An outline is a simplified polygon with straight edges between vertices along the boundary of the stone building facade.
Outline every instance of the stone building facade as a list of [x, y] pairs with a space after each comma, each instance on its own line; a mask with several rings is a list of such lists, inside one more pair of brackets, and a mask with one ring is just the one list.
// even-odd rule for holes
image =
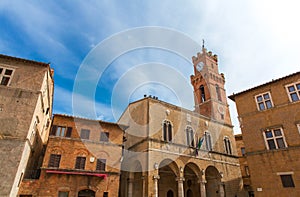
[[202, 52], [197, 54], [197, 57], [193, 57], [194, 73], [191, 77], [191, 82], [194, 88], [195, 100], [195, 111], [191, 111], [159, 100], [155, 97], [146, 97], [130, 104], [125, 111], [119, 120], [119, 123], [129, 126], [125, 133], [126, 142], [125, 143], [124, 159], [122, 163], [122, 169], [120, 193], [122, 197], [133, 197], [137, 196], [146, 197], [178, 197], [207, 196], [212, 197], [235, 196], [245, 196], [239, 162], [228, 107], [225, 89], [224, 87], [225, 81], [224, 75], [219, 73], [217, 56], [208, 51], [203, 47]]
[[245, 147], [243, 139], [242, 134], [236, 134], [235, 137], [237, 151], [239, 158], [239, 162], [242, 176], [243, 180], [244, 188], [247, 192], [249, 196], [250, 197], [254, 196], [254, 192], [252, 187], [251, 185], [251, 181], [250, 172], [247, 160], [246, 154]]
[[229, 98], [235, 101], [237, 107], [243, 139], [245, 146], [246, 155], [250, 173], [252, 186], [256, 196], [299, 196], [300, 190], [300, 163], [299, 159], [300, 151], [300, 71], [293, 74], [280, 78], [236, 94], [231, 95]]
[[26, 177], [39, 176], [38, 169], [42, 161], [40, 156], [43, 150], [43, 146], [46, 144], [51, 122], [52, 114], [53, 86], [53, 73], [50, 68], [49, 64], [3, 55], [0, 55], [0, 159], [0, 196], [16, 196], [18, 192], [20, 181]]
[[60, 197], [75, 196], [81, 197], [86, 196], [94, 196], [98, 197], [119, 196], [119, 184], [120, 170], [122, 158], [123, 135], [125, 127], [112, 123], [101, 121], [92, 120], [64, 115], [55, 114], [53, 118], [53, 123], [44, 157], [43, 164], [41, 168], [41, 176], [37, 179], [24, 179], [21, 185], [19, 192], [20, 196], [58, 196]]

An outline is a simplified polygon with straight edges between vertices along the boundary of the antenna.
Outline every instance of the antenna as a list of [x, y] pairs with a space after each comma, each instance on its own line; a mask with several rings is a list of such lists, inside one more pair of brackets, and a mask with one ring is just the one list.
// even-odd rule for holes
[[205, 46], [205, 41], [206, 40], [202, 39], [202, 48], [206, 47]]

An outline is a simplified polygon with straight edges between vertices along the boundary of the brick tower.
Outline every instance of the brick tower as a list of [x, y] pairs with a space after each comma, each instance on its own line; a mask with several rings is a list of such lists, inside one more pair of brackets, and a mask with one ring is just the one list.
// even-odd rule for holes
[[218, 59], [217, 55], [213, 54], [210, 50], [208, 53], [206, 49], [203, 44], [202, 48], [202, 52], [197, 53], [197, 57], [193, 56], [194, 75], [191, 75], [191, 82], [193, 86], [194, 90], [195, 110], [197, 112], [200, 114], [215, 120], [231, 125], [231, 122], [225, 89], [224, 90], [225, 79], [223, 73], [219, 73], [218, 64]]

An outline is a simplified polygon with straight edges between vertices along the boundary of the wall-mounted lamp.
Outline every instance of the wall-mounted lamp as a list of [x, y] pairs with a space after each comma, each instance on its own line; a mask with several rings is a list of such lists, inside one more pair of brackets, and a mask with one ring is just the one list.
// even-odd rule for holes
[[154, 169], [158, 170], [159, 166], [157, 162], [155, 162], [154, 165]]
[[220, 172], [221, 179], [222, 178], [223, 178], [224, 175], [223, 172]]

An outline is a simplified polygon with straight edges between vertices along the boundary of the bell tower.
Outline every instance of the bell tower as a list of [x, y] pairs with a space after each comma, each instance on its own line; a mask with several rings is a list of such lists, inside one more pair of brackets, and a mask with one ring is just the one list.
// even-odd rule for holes
[[194, 91], [195, 111], [200, 114], [223, 123], [231, 125], [231, 121], [229, 112], [229, 108], [227, 102], [226, 92], [224, 88], [225, 78], [223, 73], [219, 73], [218, 64], [218, 58], [216, 54], [212, 54], [211, 50], [208, 53], [203, 44], [201, 52], [197, 53], [197, 57], [193, 56], [192, 58], [194, 69], [194, 75], [191, 75], [191, 84], [193, 85]]

